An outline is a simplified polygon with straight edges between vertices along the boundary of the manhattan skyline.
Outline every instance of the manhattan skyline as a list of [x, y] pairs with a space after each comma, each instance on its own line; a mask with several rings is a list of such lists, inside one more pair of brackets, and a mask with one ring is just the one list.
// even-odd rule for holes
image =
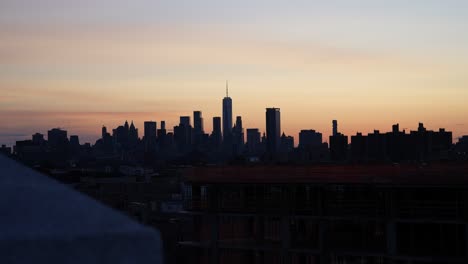
[[[149, 120], [166, 120], [168, 128], [177, 125], [178, 117], [199, 109], [207, 120], [214, 116], [222, 116], [220, 100], [225, 95], [224, 82], [229, 78], [230, 96], [233, 100], [233, 116], [243, 116], [244, 127], [265, 130], [264, 111], [266, 107], [281, 107], [283, 132], [296, 138], [300, 129], [314, 129], [323, 133], [326, 139], [331, 132], [330, 120], [340, 120], [340, 132], [350, 135], [360, 132], [366, 133], [377, 129], [386, 132], [391, 124], [399, 123], [402, 128], [414, 129], [417, 122], [424, 122], [430, 130], [442, 127], [454, 132], [454, 140], [468, 132], [465, 121], [468, 111], [465, 101], [468, 95], [466, 69], [468, 65], [468, 38], [463, 33], [468, 21], [466, 15], [468, 4], [463, 1], [418, 1], [410, 3], [403, 1], [362, 1], [353, 4], [345, 1], [283, 3], [279, 1], [259, 2], [237, 1], [233, 3], [227, 1], [177, 2], [136, 1], [130, 4], [124, 1], [81, 2], [47, 0], [42, 2], [9, 0], [0, 2], [0, 91], [0, 142], [9, 145], [36, 132], [44, 132], [53, 127], [62, 127], [92, 143], [99, 137], [102, 124], [112, 128], [124, 120], [134, 120], [137, 127], [143, 128], [143, 122]], [[212, 131], [211, 122], [205, 122], [205, 131]]]

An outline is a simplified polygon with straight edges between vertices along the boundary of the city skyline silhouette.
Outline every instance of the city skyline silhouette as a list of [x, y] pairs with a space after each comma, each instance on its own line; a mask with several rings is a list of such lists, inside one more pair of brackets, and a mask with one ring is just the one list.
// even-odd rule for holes
[[[29, 139], [31, 135], [37, 132], [44, 133], [48, 130], [54, 128], [59, 128], [67, 130], [73, 134], [80, 135], [84, 142], [94, 144], [94, 142], [100, 138], [100, 129], [102, 126], [111, 127], [116, 127], [125, 121], [134, 122], [136, 126], [143, 129], [145, 121], [155, 121], [159, 124], [160, 121], [165, 121], [169, 128], [168, 130], [173, 132], [173, 127], [177, 125], [179, 117], [177, 113], [174, 113], [171, 118], [160, 117], [159, 119], [156, 118], [157, 114], [145, 113], [138, 113], [136, 118], [131, 118], [136, 116], [136, 113], [107, 113], [59, 113], [49, 114], [45, 113], [41, 119], [44, 123], [37, 126], [32, 126], [25, 129], [19, 129], [15, 128], [14, 132], [0, 133], [0, 143], [10, 146], [13, 146], [17, 140]], [[403, 124], [397, 120], [392, 123], [381, 124], [375, 125], [371, 124], [367, 124], [361, 128], [350, 128], [346, 126], [346, 120], [341, 121], [341, 130], [344, 134], [353, 135], [360, 133], [366, 134], [377, 130], [386, 132], [391, 130], [391, 126], [397, 123], [407, 132], [417, 129], [417, 123], [423, 123], [428, 126], [428, 129], [436, 130], [440, 128], [444, 128], [454, 132], [453, 139], [455, 143], [466, 134], [463, 128], [466, 124], [456, 124], [444, 127], [419, 121], [411, 124]], [[333, 134], [332, 124], [330, 126], [331, 118], [326, 124], [317, 122], [305, 123], [301, 129], [299, 124], [297, 129], [293, 129], [286, 127], [283, 122], [283, 130], [280, 132], [292, 135], [295, 139], [299, 139], [299, 131], [312, 129], [323, 133], [324, 137], [324, 142], [328, 142], [327, 137]], [[75, 125], [73, 121], [76, 117], [79, 121], [80, 116], [94, 115], [110, 117], [107, 121], [103, 117], [101, 122], [98, 121], [87, 124], [86, 130]], [[257, 125], [246, 126], [246, 129], [258, 129], [262, 133], [266, 132], [266, 125], [262, 122]], [[213, 129], [211, 121], [204, 124], [206, 133], [211, 133]], [[53, 116], [55, 115], [61, 116], [60, 121], [48, 120], [46, 116]], [[204, 115], [208, 118], [204, 121], [209, 121], [212, 117]], [[445, 127], [455, 127], [454, 131]], [[248, 116], [244, 116], [244, 120], [249, 120]], [[286, 119], [281, 121], [287, 123]], [[298, 143], [296, 140], [295, 144], [297, 147]], [[216, 116], [222, 117], [222, 114]], [[30, 113], [33, 115], [38, 113]], [[252, 122], [247, 123], [252, 124]]]
[[[103, 124], [115, 126], [124, 119], [134, 120], [141, 128], [145, 120], [158, 119], [174, 120], [195, 110], [202, 110], [206, 116], [220, 116], [219, 100], [224, 94], [224, 79], [230, 79], [230, 97], [235, 98], [233, 112], [243, 117], [245, 127], [262, 127], [264, 107], [281, 107], [284, 118], [285, 134], [297, 135], [302, 128], [313, 128], [329, 134], [329, 120], [340, 119], [345, 134], [376, 130], [382, 130], [397, 122], [408, 128], [421, 121], [434, 129], [444, 127], [453, 132], [455, 139], [468, 133], [467, 123], [463, 120], [468, 114], [464, 98], [468, 97], [466, 66], [468, 59], [468, 39], [462, 34], [468, 21], [466, 16], [467, 4], [462, 1], [411, 3], [399, 0], [389, 3], [366, 0], [355, 3], [303, 1], [292, 5], [275, 0], [265, 5], [248, 1], [190, 3], [168, 3], [142, 0], [130, 5], [121, 0], [96, 3], [88, 1], [78, 3], [49, 0], [45, 3], [5, 0], [0, 5], [0, 31], [2, 38], [0, 88], [0, 137], [11, 142], [9, 135], [26, 135], [58, 126], [65, 127], [94, 141], [99, 134], [95, 128]], [[176, 121], [168, 126], [178, 125]]]
[[300, 0], [296, 1], [222, 0], [73, 0], [0, 0], [0, 213], [0, 263], [41, 263], [269, 264], [468, 264], [468, 73], [468, 0]]

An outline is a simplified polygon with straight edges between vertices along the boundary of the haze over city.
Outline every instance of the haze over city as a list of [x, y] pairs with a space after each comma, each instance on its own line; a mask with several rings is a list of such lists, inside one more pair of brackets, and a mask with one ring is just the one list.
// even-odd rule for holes
[[[297, 1], [293, 3], [282, 1], [169, 1], [99, 1], [7, 1], [0, 2], [0, 143], [11, 145], [15, 140], [28, 138], [35, 132], [45, 132], [52, 127], [64, 127], [73, 134], [79, 134], [84, 142], [94, 142], [100, 135], [100, 126], [114, 127], [126, 121], [134, 120], [137, 127], [142, 128], [145, 120], [166, 120], [169, 128], [177, 125], [179, 116], [191, 114], [193, 110], [201, 110], [207, 119], [220, 115], [225, 79], [230, 81], [230, 95], [233, 99], [233, 116], [243, 116], [244, 126], [265, 129], [265, 107], [280, 107], [282, 114], [282, 130], [296, 138], [300, 129], [317, 129], [327, 137], [331, 132], [330, 120], [340, 119], [340, 130], [345, 134], [365, 133], [377, 129], [388, 132], [392, 123], [400, 123], [401, 128], [416, 129], [417, 122], [423, 122], [431, 129], [442, 127], [454, 132], [454, 139], [468, 133], [464, 119], [468, 116], [467, 97], [468, 36], [462, 32], [466, 31], [468, 5], [467, 1], [362, 1], [358, 3], [346, 1]], [[211, 131], [211, 122], [206, 122], [206, 130]]]

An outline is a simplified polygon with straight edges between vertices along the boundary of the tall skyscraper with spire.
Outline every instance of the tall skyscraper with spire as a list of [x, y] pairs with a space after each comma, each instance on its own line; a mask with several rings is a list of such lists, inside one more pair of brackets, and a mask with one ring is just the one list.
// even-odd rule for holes
[[223, 137], [225, 141], [226, 142], [231, 140], [232, 136], [232, 129], [233, 125], [232, 116], [232, 100], [229, 96], [228, 83], [226, 80], [226, 96], [223, 100]]

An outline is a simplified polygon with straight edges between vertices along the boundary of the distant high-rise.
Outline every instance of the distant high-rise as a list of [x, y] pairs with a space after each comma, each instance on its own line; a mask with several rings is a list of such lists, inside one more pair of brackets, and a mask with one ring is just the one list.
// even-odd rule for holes
[[204, 133], [204, 127], [202, 113], [201, 111], [194, 111], [194, 131], [195, 135], [200, 135]]
[[330, 157], [332, 161], [342, 161], [346, 160], [347, 156], [348, 148], [348, 137], [340, 133], [335, 134], [337, 135], [331, 135], [329, 139]]
[[242, 121], [242, 117], [241, 116], [237, 116], [236, 119], [236, 124], [235, 124], [237, 128], [243, 129]]
[[286, 135], [283, 131], [283, 133], [280, 139], [280, 151], [283, 153], [287, 153], [291, 152], [294, 148], [294, 138], [291, 136], [286, 136]]
[[187, 126], [187, 127], [191, 126], [190, 116], [181, 116], [180, 119], [180, 124], [183, 125]]
[[212, 138], [212, 142], [214, 146], [218, 146], [220, 145], [222, 140], [221, 121], [221, 117], [213, 117], [213, 129], [211, 137]]
[[233, 124], [232, 117], [232, 100], [229, 96], [228, 91], [228, 84], [226, 81], [226, 96], [223, 100], [223, 136], [225, 141], [230, 140], [231, 138]]
[[242, 118], [241, 116], [237, 116], [236, 118], [235, 131], [232, 132], [236, 134], [236, 144], [244, 144], [244, 131], [242, 122]]
[[322, 145], [322, 134], [313, 130], [301, 130], [299, 136], [299, 148], [303, 148], [318, 147]]
[[232, 132], [233, 136], [233, 142], [235, 146], [235, 150], [237, 155], [239, 155], [243, 152], [244, 146], [244, 131], [242, 122], [242, 118], [241, 116], [237, 116], [236, 119], [236, 123], [234, 127]]
[[55, 128], [53, 129], [48, 131], [48, 142], [50, 146], [54, 147], [63, 146], [63, 145], [68, 143], [67, 131], [59, 129], [60, 128]]
[[259, 131], [259, 129], [247, 129], [247, 149], [249, 154], [257, 154], [259, 150], [260, 141], [261, 135]]
[[167, 133], [166, 128], [166, 123], [165, 121], [161, 121], [160, 123], [160, 127], [162, 127], [158, 130], [157, 135], [158, 145], [162, 148], [164, 148], [166, 145], [166, 137]]
[[79, 136], [77, 135], [72, 135], [70, 136], [69, 145], [69, 149], [68, 149], [71, 153], [73, 155], [77, 155], [80, 151], [80, 147]]
[[193, 114], [194, 121], [193, 136], [193, 143], [197, 146], [203, 145], [201, 144], [203, 143], [204, 127], [202, 113], [201, 111], [194, 111]]
[[107, 134], [107, 129], [104, 125], [102, 128], [102, 132], [101, 130], [102, 133], [101, 134], [102, 138], [105, 138]]
[[280, 113], [280, 109], [278, 108], [267, 108], [266, 111], [266, 143], [267, 151], [270, 153], [277, 153], [279, 149], [280, 145], [281, 127]]
[[190, 116], [181, 116], [180, 118], [180, 122], [179, 126], [174, 127], [174, 140], [177, 144], [180, 150], [185, 151], [189, 150], [191, 148], [192, 142], [192, 129], [190, 120]]
[[154, 149], [156, 145], [157, 135], [157, 123], [153, 121], [145, 121], [144, 124], [144, 137], [145, 149], [146, 151], [153, 150], [155, 150]]
[[153, 121], [145, 121], [144, 124], [144, 136], [145, 140], [151, 140], [156, 139], [157, 123]]
[[36, 134], [32, 135], [32, 140], [35, 145], [40, 145], [44, 144], [44, 135], [39, 133], [34, 133]]
[[333, 120], [332, 123], [333, 127], [333, 131], [332, 135], [334, 136], [338, 135], [338, 124], [337, 120]]
[[138, 130], [135, 126], [132, 120], [128, 133], [128, 142], [131, 147], [135, 147], [137, 144], [139, 139], [138, 134]]

